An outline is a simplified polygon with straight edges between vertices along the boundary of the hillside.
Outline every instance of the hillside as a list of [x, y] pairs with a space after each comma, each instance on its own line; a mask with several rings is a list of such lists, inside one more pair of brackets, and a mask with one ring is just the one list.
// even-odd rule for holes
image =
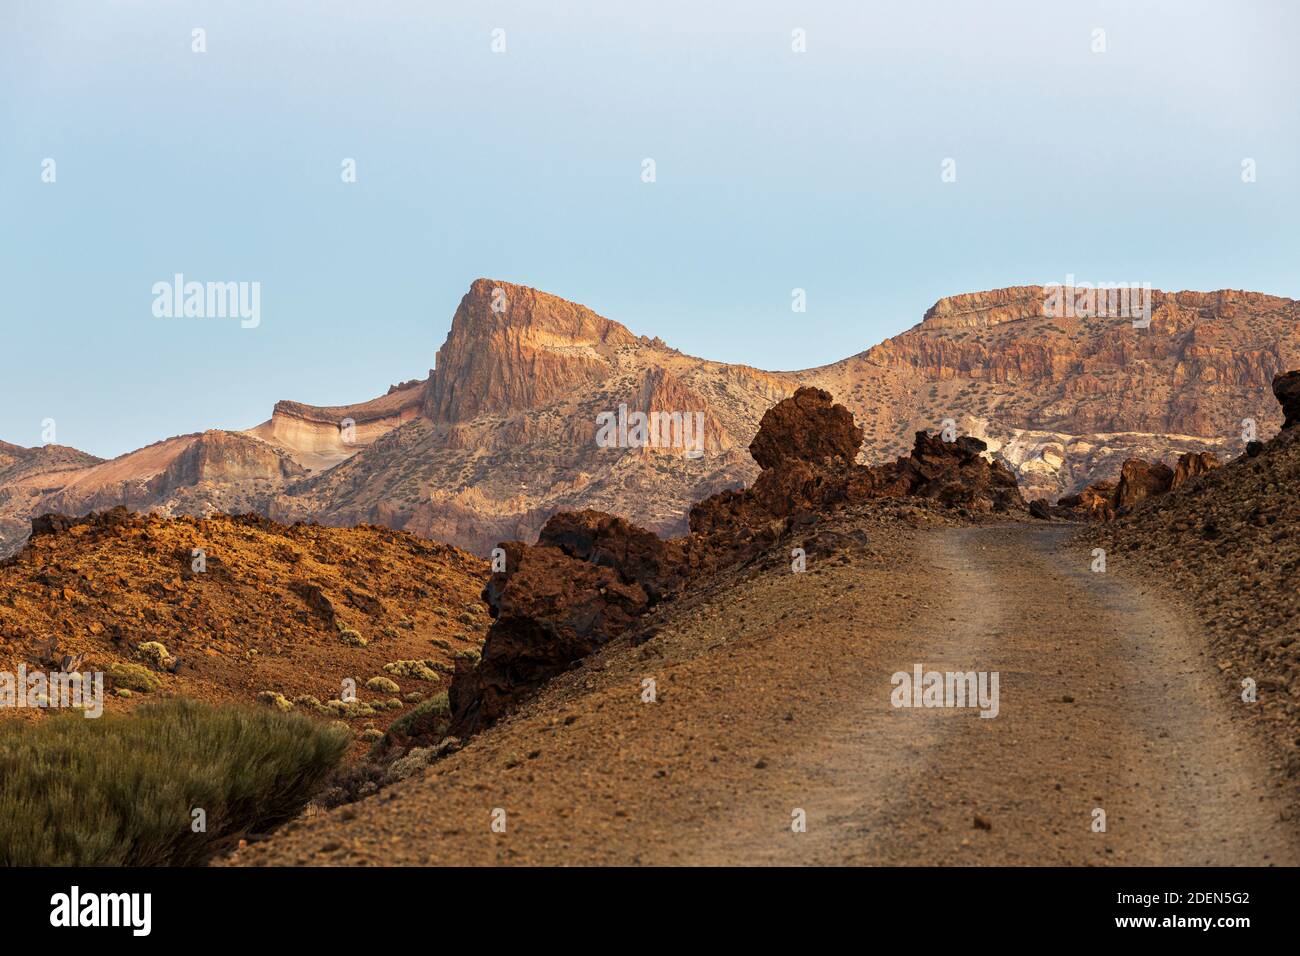
[[[1088, 540], [1107, 549], [1109, 570], [1142, 578], [1193, 609], [1210, 636], [1214, 663], [1239, 695], [1247, 689], [1243, 681], [1252, 680], [1258, 702], [1240, 702], [1242, 712], [1267, 726], [1289, 755], [1291, 771], [1300, 775], [1300, 645], [1295, 638], [1300, 625], [1300, 598], [1295, 585], [1300, 564], [1300, 430], [1293, 423], [1252, 455], [1243, 455], [1165, 495], [1138, 503], [1127, 516], [1087, 531]], [[1283, 416], [1275, 409], [1271, 415], [1275, 423]]]
[[[359, 733], [367, 723], [382, 729], [416, 702], [406, 695], [431, 696], [444, 689], [457, 653], [480, 647], [488, 624], [479, 599], [487, 563], [457, 549], [384, 528], [284, 527], [257, 516], [197, 518], [131, 515], [120, 509], [79, 520], [41, 520], [27, 547], [0, 565], [0, 670], [68, 668], [108, 673], [107, 710], [129, 709], [141, 700], [163, 695], [250, 703], [266, 692], [291, 700], [308, 696], [324, 704], [340, 698], [345, 677], [355, 680], [358, 698], [381, 709], [353, 708], [352, 723]], [[374, 691], [364, 685], [372, 677], [390, 678], [400, 690]], [[398, 661], [425, 662], [425, 668], [396, 674], [384, 667]], [[324, 712], [308, 701], [297, 707], [324, 716], [349, 716]], [[204, 569], [196, 572], [194, 549], [204, 551]], [[19, 715], [35, 720], [42, 712], [24, 709]]]

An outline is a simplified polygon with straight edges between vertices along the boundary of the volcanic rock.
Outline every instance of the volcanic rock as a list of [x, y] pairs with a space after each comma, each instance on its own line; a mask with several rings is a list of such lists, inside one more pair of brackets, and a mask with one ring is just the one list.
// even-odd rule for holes
[[749, 447], [750, 454], [761, 469], [777, 468], [788, 462], [797, 461], [847, 466], [855, 461], [863, 438], [863, 431], [855, 425], [851, 412], [843, 406], [834, 403], [829, 392], [819, 388], [800, 387], [792, 397], [775, 405], [764, 414], [759, 424], [759, 430]]
[[[477, 665], [459, 658], [449, 693], [452, 716], [452, 735], [464, 737], [494, 722], [548, 680], [627, 629], [653, 603], [645, 588], [635, 581], [625, 580], [634, 566], [603, 565], [576, 558], [555, 545], [522, 546], [518, 541], [505, 544], [507, 571], [494, 574], [483, 594], [494, 620]], [[607, 558], [609, 552], [597, 550], [591, 553]]]
[[1110, 520], [1116, 515], [1116, 481], [1100, 481], [1089, 485], [1076, 494], [1062, 497], [1058, 502], [1058, 506], [1069, 510], [1075, 517], [1087, 520]]
[[1276, 376], [1272, 382], [1272, 390], [1275, 397], [1282, 406], [1284, 414], [1283, 428], [1288, 429], [1300, 422], [1300, 370], [1284, 372]]
[[1172, 485], [1173, 472], [1168, 466], [1139, 459], [1130, 459], [1123, 464], [1119, 480], [1115, 492], [1115, 505], [1118, 510], [1128, 510], [1140, 501], [1169, 492]]
[[1189, 452], [1180, 456], [1174, 469], [1171, 485], [1171, 490], [1175, 490], [1183, 486], [1191, 478], [1197, 475], [1206, 473], [1220, 467], [1222, 463], [1214, 454], [1206, 452], [1197, 453]]

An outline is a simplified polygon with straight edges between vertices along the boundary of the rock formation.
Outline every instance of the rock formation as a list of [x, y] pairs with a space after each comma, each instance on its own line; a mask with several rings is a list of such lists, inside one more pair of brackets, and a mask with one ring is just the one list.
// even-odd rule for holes
[[1300, 422], [1300, 371], [1290, 371], [1275, 376], [1272, 382], [1272, 390], [1276, 400], [1282, 405], [1284, 416], [1283, 429], [1289, 429]]
[[1115, 505], [1118, 510], [1128, 510], [1139, 502], [1168, 492], [1172, 486], [1173, 471], [1163, 464], [1144, 461], [1139, 459], [1130, 459], [1122, 465], [1120, 477], [1115, 489]]
[[1013, 476], [1002, 466], [983, 457], [984, 443], [966, 437], [949, 443], [920, 432], [911, 456], [874, 469], [854, 462], [861, 434], [848, 411], [823, 390], [804, 387], [766, 412], [749, 450], [762, 471], [749, 489], [720, 492], [691, 508], [689, 536], [666, 540], [623, 519], [593, 511], [557, 514], [545, 524], [534, 547], [515, 541], [503, 543], [505, 570], [494, 573], [483, 593], [494, 621], [479, 663], [460, 662], [450, 692], [455, 736], [471, 734], [494, 722], [549, 679], [624, 632], [655, 604], [670, 599], [723, 564], [731, 568], [754, 558], [796, 530], [816, 522], [820, 515], [877, 498], [925, 497], [966, 513], [1024, 509]]
[[1188, 482], [1191, 478], [1208, 472], [1220, 467], [1222, 463], [1213, 454], [1188, 452], [1179, 458], [1174, 469], [1170, 490], [1177, 490]]

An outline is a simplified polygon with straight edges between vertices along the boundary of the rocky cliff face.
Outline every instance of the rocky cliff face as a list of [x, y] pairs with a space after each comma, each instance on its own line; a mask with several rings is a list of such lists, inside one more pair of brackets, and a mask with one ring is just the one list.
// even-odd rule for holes
[[534, 540], [546, 520], [557, 511], [595, 508], [627, 516], [661, 535], [685, 532], [688, 505], [700, 496], [743, 483], [757, 472], [744, 448], [766, 408], [795, 390], [794, 378], [690, 357], [571, 302], [510, 283], [480, 279], [462, 300], [425, 390], [420, 417], [384, 435], [330, 472], [291, 484], [271, 504], [272, 515], [283, 520], [310, 518], [332, 524], [382, 523], [487, 553], [499, 540]]
[[291, 401], [277, 402], [270, 420], [246, 432], [282, 450], [307, 471], [322, 472], [340, 463], [394, 428], [419, 416], [428, 380], [416, 380], [391, 387], [386, 395], [368, 402], [348, 406], [318, 407]]
[[1292, 300], [1241, 291], [1151, 293], [1151, 320], [1148, 328], [1135, 328], [1130, 318], [1089, 316], [1049, 317], [1043, 313], [1048, 294], [1042, 287], [1021, 287], [944, 298], [912, 329], [848, 360], [803, 374], [844, 401], [866, 430], [865, 455], [879, 461], [903, 451], [912, 433], [952, 418], [959, 433], [977, 435], [1016, 473], [1026, 497], [1056, 498], [1100, 479], [1115, 478], [1127, 458], [1172, 459], [1185, 452], [1211, 452], [1226, 458], [1244, 449], [1245, 419], [1253, 420], [1262, 438], [1275, 431], [1270, 385], [1275, 374], [1300, 362], [1300, 304]]
[[612, 356], [616, 347], [637, 345], [638, 339], [622, 326], [600, 316], [585, 307], [527, 287], [480, 278], [474, 282], [456, 310], [448, 337], [437, 354], [424, 405], [424, 413], [433, 423], [468, 421], [481, 414], [504, 414], [543, 407], [606, 378], [617, 368]]
[[[888, 462], [912, 451], [916, 432], [941, 432], [949, 419], [955, 435], [976, 439], [1014, 475], [1025, 498], [1059, 499], [1100, 480], [1118, 480], [1125, 460], [1174, 461], [1189, 451], [1229, 459], [1242, 452], [1251, 420], [1260, 440], [1276, 431], [1271, 382], [1277, 372], [1300, 365], [1300, 302], [1246, 291], [1151, 293], [1151, 326], [1137, 329], [1128, 317], [1046, 316], [1044, 288], [1025, 286], [947, 297], [934, 304], [915, 327], [839, 363], [802, 372], [778, 373], [693, 358], [564, 299], [511, 283], [480, 278], [462, 299], [429, 379], [401, 384], [369, 402], [327, 408], [280, 401], [268, 421], [227, 441], [183, 435], [101, 464], [96, 458], [65, 462], [38, 480], [5, 478], [21, 462], [9, 445], [0, 451], [0, 554], [14, 550], [38, 510], [85, 511], [119, 504], [177, 515], [252, 508], [284, 521], [313, 520], [332, 525], [383, 524], [485, 553], [500, 540], [533, 540], [552, 513], [592, 508], [622, 516], [659, 535], [684, 534], [692, 502], [754, 481], [761, 469], [745, 451], [765, 411], [805, 384], [823, 388], [845, 405], [863, 431], [860, 463]], [[655, 416], [655, 423], [639, 430], [635, 415]], [[600, 421], [615, 426], [600, 439]], [[701, 455], [686, 454], [699, 438]]]

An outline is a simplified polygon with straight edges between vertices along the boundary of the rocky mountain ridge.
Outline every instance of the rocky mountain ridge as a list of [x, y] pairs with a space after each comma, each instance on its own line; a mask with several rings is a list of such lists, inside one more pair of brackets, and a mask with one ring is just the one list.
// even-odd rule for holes
[[[486, 553], [498, 540], [532, 540], [554, 512], [591, 508], [618, 514], [660, 535], [683, 534], [692, 502], [755, 480], [760, 470], [745, 451], [766, 409], [806, 384], [825, 389], [846, 406], [864, 431], [860, 462], [887, 462], [908, 453], [915, 432], [945, 430], [977, 438], [1014, 474], [1026, 499], [1056, 499], [1118, 475], [1127, 459], [1172, 460], [1189, 451], [1230, 458], [1242, 451], [1252, 421], [1261, 440], [1273, 432], [1269, 384], [1276, 373], [1300, 364], [1300, 302], [1239, 291], [1151, 293], [1151, 326], [1138, 329], [1127, 318], [1044, 315], [1045, 289], [1021, 286], [942, 298], [911, 329], [833, 365], [796, 372], [774, 372], [694, 358], [557, 296], [505, 282], [479, 278], [462, 299], [428, 378], [402, 383], [372, 401], [329, 408], [282, 400], [267, 421], [244, 432], [206, 432], [167, 440], [106, 462], [74, 452], [42, 452], [40, 467], [20, 462], [14, 446], [0, 446], [0, 555], [20, 547], [31, 516], [47, 510], [78, 514], [119, 504], [168, 515], [255, 510], [281, 521], [311, 520], [331, 525], [383, 524]], [[664, 442], [650, 442], [624, 421], [611, 444], [596, 441], [599, 416], [700, 415], [704, 454], [691, 458], [667, 417]]]

